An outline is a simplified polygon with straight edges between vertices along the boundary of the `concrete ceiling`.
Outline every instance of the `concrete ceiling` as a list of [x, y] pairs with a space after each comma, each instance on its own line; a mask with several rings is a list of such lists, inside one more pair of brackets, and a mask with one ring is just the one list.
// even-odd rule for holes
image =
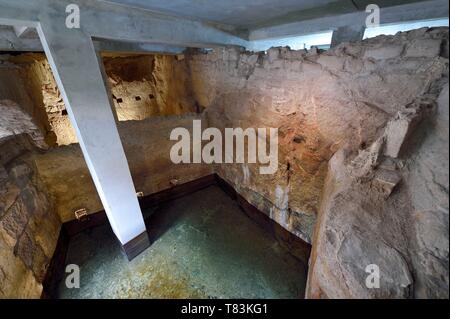
[[280, 24], [292, 21], [306, 20], [320, 17], [340, 14], [364, 10], [367, 4], [372, 3], [376, 3], [381, 7], [403, 4], [420, 1], [421, 0], [100, 0], [103, 1], [116, 3], [187, 18], [192, 18], [204, 21], [217, 23], [243, 29], [249, 29], [266, 26]]

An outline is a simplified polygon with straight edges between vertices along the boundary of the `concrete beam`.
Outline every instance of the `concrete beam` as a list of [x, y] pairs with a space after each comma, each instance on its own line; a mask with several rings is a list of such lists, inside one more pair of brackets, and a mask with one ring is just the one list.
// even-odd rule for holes
[[[272, 38], [277, 38], [323, 32], [353, 25], [365, 25], [365, 20], [367, 16], [366, 12], [362, 11], [340, 15], [302, 21], [250, 30], [249, 35], [249, 40], [251, 41]], [[411, 21], [430, 19], [443, 18], [448, 17], [449, 13], [449, 5], [447, 0], [431, 0], [403, 5], [381, 8], [380, 13], [380, 23], [384, 24]]]
[[59, 28], [59, 20], [39, 25], [38, 32], [62, 96], [68, 111], [69, 116], [77, 135], [81, 148], [102, 203], [113, 230], [127, 253], [130, 259], [150, 245], [149, 241], [130, 172], [117, 128], [107, 91], [102, 76], [101, 70], [91, 38], [80, 30], [63, 28]]
[[334, 47], [338, 45], [343, 42], [355, 42], [360, 41], [364, 38], [365, 27], [363, 26], [351, 25], [353, 26], [348, 26], [340, 27], [333, 31], [331, 43], [331, 47]]
[[[110, 52], [144, 54], [146, 53], [151, 54], [181, 54], [185, 49], [184, 47], [173, 46], [164, 44], [146, 43], [123, 42], [107, 40], [94, 40], [93, 42], [96, 50], [100, 52]], [[37, 37], [30, 37], [22, 38], [17, 36], [17, 35], [11, 27], [0, 27], [0, 51], [9, 51], [16, 52], [20, 51], [27, 52], [44, 52], [40, 39]]]
[[77, 4], [80, 9], [81, 30], [92, 37], [122, 41], [149, 43], [169, 44], [184, 47], [205, 47], [231, 45], [240, 46], [246, 46], [247, 41], [234, 35], [218, 29], [208, 24], [193, 20], [184, 19], [155, 13], [148, 11], [99, 1], [83, 0], [17, 0], [13, 1], [7, 0], [0, 0], [0, 24], [18, 26], [34, 26], [59, 19], [62, 24], [58, 25], [59, 29], [65, 28], [66, 8], [67, 4]]

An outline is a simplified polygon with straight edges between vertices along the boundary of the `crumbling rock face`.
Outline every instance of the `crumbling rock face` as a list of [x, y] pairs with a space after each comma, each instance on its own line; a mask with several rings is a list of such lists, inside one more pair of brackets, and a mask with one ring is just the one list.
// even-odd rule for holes
[[[233, 185], [242, 196], [285, 228], [313, 245], [308, 282], [308, 298], [401, 298], [448, 297], [448, 28], [416, 30], [391, 36], [383, 36], [356, 43], [344, 43], [329, 51], [309, 50], [292, 51], [287, 48], [272, 48], [266, 54], [245, 52], [235, 49], [219, 49], [207, 54], [189, 52], [183, 57], [105, 57], [105, 65], [119, 119], [118, 127], [137, 191], [149, 194], [216, 172]], [[169, 155], [174, 142], [169, 140], [171, 129], [185, 126], [190, 132], [193, 119], [201, 119], [203, 127], [232, 128], [279, 128], [279, 164], [276, 174], [260, 175], [260, 164], [172, 164]], [[63, 221], [74, 219], [73, 211], [83, 207], [92, 213], [101, 210], [101, 205], [78, 145], [52, 148], [44, 154], [33, 154], [32, 160], [48, 189], [57, 212]], [[66, 124], [53, 124], [67, 119], [57, 93], [51, 93], [45, 110], [54, 110], [55, 117], [48, 117], [60, 145], [77, 141]], [[380, 288], [367, 288], [368, 265], [376, 265], [380, 271]], [[10, 179], [17, 174], [6, 165], [1, 177]], [[23, 247], [28, 247], [35, 237], [29, 235], [22, 238]], [[203, 110], [201, 115], [170, 115]], [[33, 266], [29, 272], [38, 278], [39, 271]], [[16, 217], [20, 225], [25, 218]]]
[[8, 72], [9, 81], [4, 82], [7, 87], [11, 81], [21, 83], [22, 90], [13, 90], [19, 93], [22, 98], [13, 97], [9, 97], [2, 94], [0, 98], [7, 98], [15, 102], [27, 111], [41, 130], [48, 145], [54, 145], [58, 140], [56, 133], [61, 134], [60, 141], [64, 140], [73, 135], [70, 123], [60, 116], [65, 108], [56, 83], [44, 54], [25, 54], [14, 56], [6, 56], [2, 58], [11, 64], [13, 64], [18, 71], [16, 73]]
[[47, 193], [46, 188], [40, 179], [35, 166], [30, 158], [30, 152], [35, 146], [29, 136], [23, 135], [13, 135], [0, 139], [0, 284], [0, 298], [39, 298], [42, 290], [42, 283], [57, 242], [61, 223], [53, 208], [53, 204]]
[[61, 223], [54, 210], [53, 204], [31, 158], [31, 153], [44, 150], [47, 146], [41, 132], [28, 114], [12, 101], [1, 99], [0, 104], [0, 245], [0, 298], [13, 297], [39, 298], [42, 290], [42, 282], [56, 245]]
[[[222, 129], [226, 127], [274, 127], [279, 129], [279, 165], [277, 174], [264, 176], [259, 174], [257, 165], [224, 164], [217, 167], [218, 173], [230, 182], [248, 200], [290, 231], [310, 242], [321, 199], [328, 161], [336, 151], [346, 145], [353, 151], [366, 148], [376, 141], [387, 125], [391, 136], [397, 136], [386, 142], [387, 153], [392, 156], [401, 151], [401, 140], [410, 134], [420, 120], [411, 106], [426, 98], [431, 86], [448, 73], [448, 58], [442, 49], [448, 41], [448, 32], [446, 28], [430, 29], [425, 28], [392, 36], [384, 36], [351, 44], [346, 43], [326, 52], [320, 52], [316, 49], [292, 51], [287, 48], [271, 48], [266, 54], [242, 52], [236, 49], [217, 50], [212, 53], [187, 56], [193, 83], [194, 96], [201, 107], [205, 107], [210, 125]], [[382, 187], [388, 187], [398, 179], [387, 172], [380, 172], [378, 180]]]
[[37, 146], [44, 149], [47, 148], [47, 145], [42, 134], [42, 132], [37, 126], [29, 114], [20, 108], [15, 102], [8, 100], [0, 100], [0, 112], [1, 116], [0, 121], [0, 140], [10, 136], [18, 135], [23, 134], [27, 134], [33, 141]]
[[10, 56], [0, 56], [0, 83], [2, 84], [0, 87], [0, 100], [9, 101], [8, 104], [12, 103], [19, 106], [21, 110], [34, 120], [34, 125], [39, 129], [47, 144], [51, 145], [54, 141], [54, 135], [51, 134], [50, 127], [47, 117], [41, 106], [43, 100], [40, 85], [38, 90], [35, 89], [35, 84], [40, 81], [36, 76], [26, 79], [24, 76], [25, 74], [23, 66], [8, 61]]
[[[118, 121], [142, 120], [151, 116], [164, 115], [177, 115], [195, 112], [197, 107], [191, 96], [187, 68], [182, 56], [166, 56], [156, 55], [134, 56], [118, 56], [104, 55], [103, 60]], [[68, 145], [77, 142], [77, 137], [69, 119], [67, 111], [48, 62], [44, 54], [24, 54], [11, 57], [3, 58], [9, 65], [9, 69], [5, 77], [12, 78], [28, 90], [23, 95], [28, 99], [27, 103], [33, 105], [29, 112], [40, 126], [45, 134], [47, 143], [51, 145]], [[23, 98], [11, 98], [0, 91], [0, 98], [10, 98], [18, 104], [24, 105]], [[16, 91], [17, 84], [9, 91]]]
[[449, 89], [447, 83], [438, 100], [437, 114], [422, 124], [415, 136], [418, 141], [409, 153], [408, 169], [405, 175], [405, 186], [410, 196], [412, 209], [411, 224], [415, 227], [411, 230], [410, 239], [410, 251], [415, 276], [414, 297], [424, 298], [431, 297], [448, 298], [449, 278], [448, 272], [449, 266], [449, 143]]

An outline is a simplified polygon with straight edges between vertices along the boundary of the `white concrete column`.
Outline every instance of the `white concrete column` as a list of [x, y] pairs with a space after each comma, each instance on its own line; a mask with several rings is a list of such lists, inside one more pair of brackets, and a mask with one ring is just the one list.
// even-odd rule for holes
[[[84, 156], [112, 228], [125, 250], [130, 259], [149, 246], [146, 229], [125, 155], [116, 125], [115, 119], [94, 47], [91, 37], [87, 35], [80, 29], [71, 29], [65, 28], [64, 21], [59, 22], [41, 23], [38, 28], [38, 33], [67, 108], [68, 114], [75, 129]], [[127, 251], [126, 247], [131, 247], [132, 255]]]

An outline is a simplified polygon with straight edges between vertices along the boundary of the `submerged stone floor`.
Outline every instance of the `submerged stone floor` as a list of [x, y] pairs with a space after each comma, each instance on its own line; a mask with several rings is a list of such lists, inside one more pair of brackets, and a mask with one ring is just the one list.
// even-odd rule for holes
[[144, 212], [153, 222], [148, 224], [148, 230], [155, 238], [150, 248], [130, 262], [127, 261], [109, 226], [96, 227], [77, 235], [71, 239], [66, 264], [76, 264], [80, 266], [80, 289], [67, 289], [63, 280], [59, 285], [59, 298], [303, 298], [306, 281], [306, 265], [292, 255], [272, 237], [244, 214], [240, 209], [237, 203], [230, 198], [217, 186], [212, 186]]

